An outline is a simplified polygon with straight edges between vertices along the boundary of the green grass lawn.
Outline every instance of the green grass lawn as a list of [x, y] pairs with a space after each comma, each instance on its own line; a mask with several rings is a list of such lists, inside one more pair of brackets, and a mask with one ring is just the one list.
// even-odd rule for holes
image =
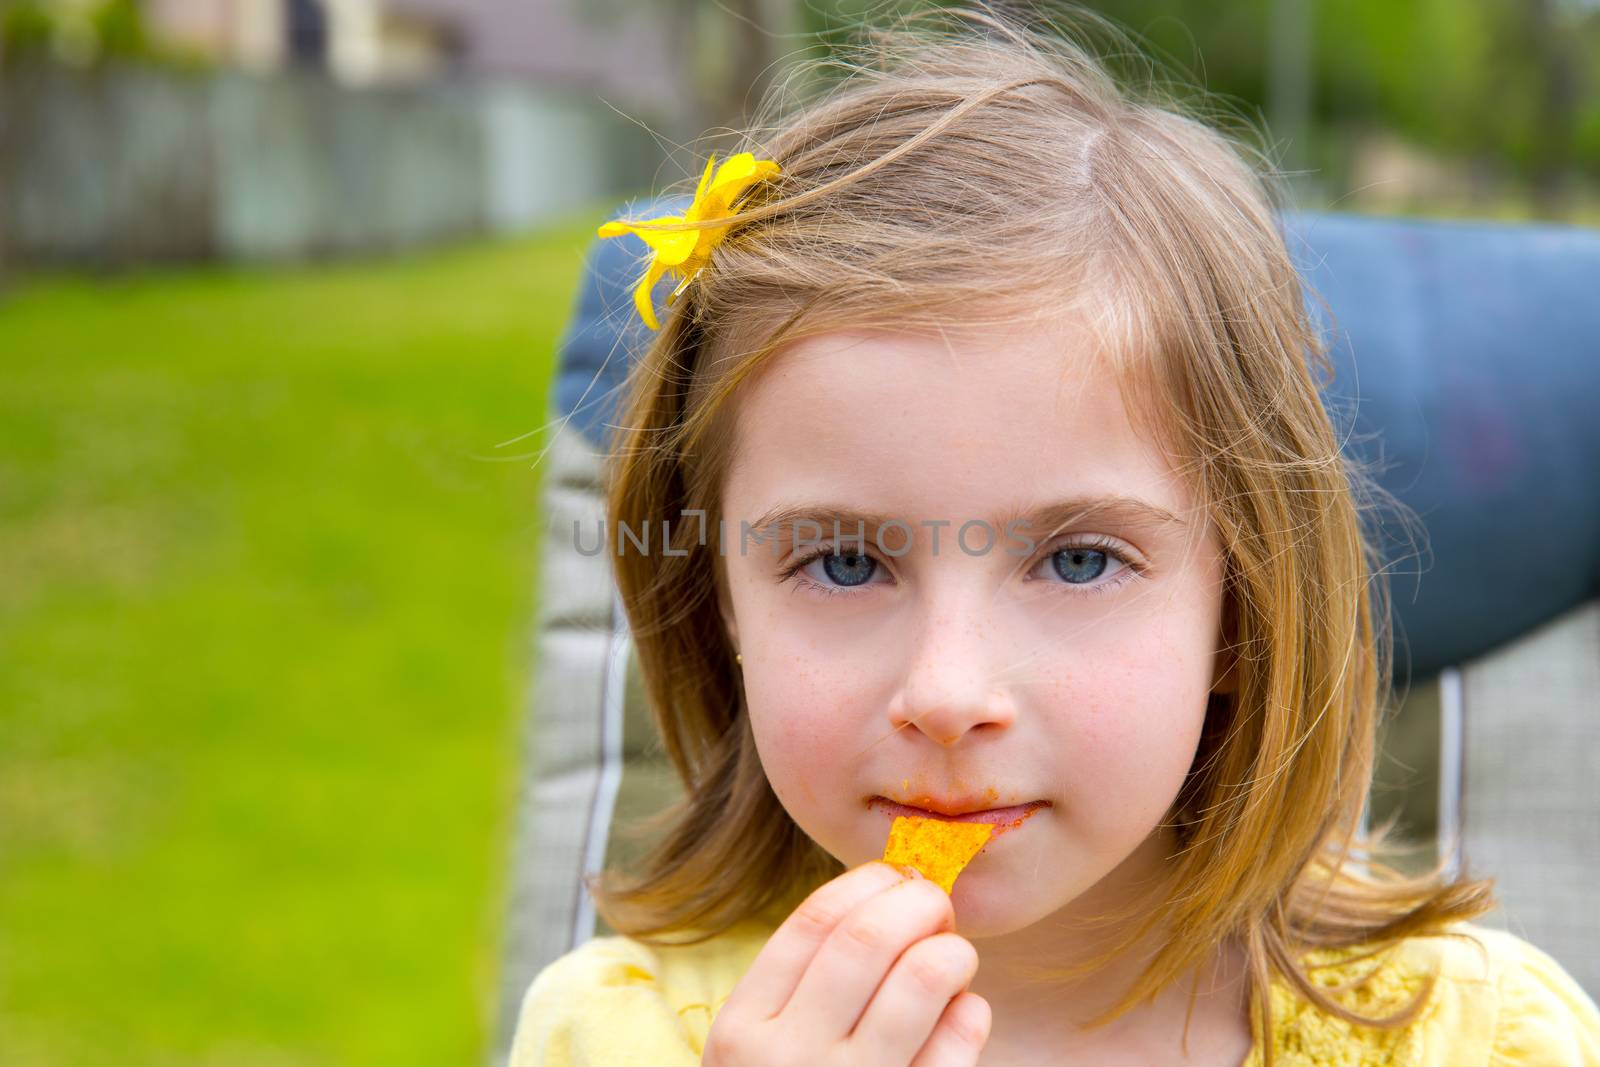
[[544, 424], [554, 343], [570, 311], [583, 249], [603, 207], [571, 225], [524, 240], [467, 247], [388, 262], [288, 270], [186, 271], [111, 281], [55, 280], [17, 287], [0, 304], [0, 1053], [6, 1067], [186, 1065], [477, 1064], [488, 1054], [521, 705], [529, 679], [532, 597], [538, 535], [536, 437], [497, 447]]

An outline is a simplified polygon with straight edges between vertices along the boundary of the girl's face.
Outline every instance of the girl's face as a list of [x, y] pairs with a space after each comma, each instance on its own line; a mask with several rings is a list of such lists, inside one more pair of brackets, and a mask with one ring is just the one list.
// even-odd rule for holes
[[[1014, 828], [997, 832], [957, 880], [952, 897], [963, 932], [980, 938], [1017, 931], [1080, 900], [1118, 903], [1125, 886], [1165, 858], [1168, 838], [1156, 832], [1191, 766], [1218, 666], [1223, 564], [1214, 534], [1165, 455], [1134, 435], [1114, 378], [1082, 334], [1021, 330], [978, 335], [834, 334], [808, 339], [783, 350], [738, 398], [736, 452], [724, 488], [725, 619], [741, 662], [749, 712], [764, 770], [789, 815], [820, 845], [850, 868], [881, 856], [894, 814], [881, 799], [954, 813], [1044, 802]], [[1073, 503], [1111, 497], [1119, 502], [1081, 521], [1058, 525]], [[832, 560], [814, 556], [826, 544], [839, 552]]]

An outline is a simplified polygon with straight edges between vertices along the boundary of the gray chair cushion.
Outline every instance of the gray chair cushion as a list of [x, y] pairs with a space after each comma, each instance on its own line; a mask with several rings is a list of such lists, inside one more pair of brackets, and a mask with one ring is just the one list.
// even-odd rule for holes
[[1440, 849], [1469, 874], [1495, 876], [1501, 907], [1485, 919], [1539, 945], [1560, 961], [1592, 997], [1600, 998], [1600, 908], [1594, 904], [1594, 886], [1600, 878], [1600, 778], [1594, 774], [1594, 755], [1600, 751], [1600, 600], [1592, 600], [1481, 658], [1445, 673], [1441, 704], [1444, 745], [1440, 805]]

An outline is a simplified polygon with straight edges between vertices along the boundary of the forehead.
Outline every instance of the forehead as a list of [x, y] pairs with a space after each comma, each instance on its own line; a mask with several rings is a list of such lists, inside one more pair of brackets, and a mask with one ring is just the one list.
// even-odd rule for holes
[[[1051, 495], [1131, 495], [1181, 515], [1191, 503], [1170, 456], [1155, 442], [1141, 438], [1130, 419], [1116, 360], [1074, 319], [933, 334], [904, 332], [835, 332], [805, 339], [779, 349], [736, 399], [734, 452], [725, 487], [727, 500], [759, 507], [778, 497], [851, 494], [865, 505], [919, 512], [919, 517], [982, 518]], [[962, 516], [926, 515], [926, 511], [984, 508]]]

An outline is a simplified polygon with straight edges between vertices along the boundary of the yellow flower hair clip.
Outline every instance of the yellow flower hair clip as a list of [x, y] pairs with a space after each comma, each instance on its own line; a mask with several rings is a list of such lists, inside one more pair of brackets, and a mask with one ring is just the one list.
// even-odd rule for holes
[[751, 186], [781, 172], [778, 163], [768, 160], [756, 160], [752, 153], [744, 152], [729, 157], [713, 172], [715, 153], [708, 161], [692, 202], [683, 215], [669, 215], [634, 223], [617, 220], [605, 223], [597, 230], [599, 238], [607, 238], [632, 232], [642, 238], [655, 254], [650, 266], [635, 290], [635, 304], [644, 323], [652, 330], [660, 328], [650, 299], [654, 285], [669, 270], [681, 275], [683, 279], [668, 299], [669, 304], [684, 290], [697, 272], [709, 263], [711, 252], [728, 230], [728, 226], [689, 230], [667, 231], [651, 228], [657, 224], [698, 221], [725, 218], [733, 214], [733, 203]]

